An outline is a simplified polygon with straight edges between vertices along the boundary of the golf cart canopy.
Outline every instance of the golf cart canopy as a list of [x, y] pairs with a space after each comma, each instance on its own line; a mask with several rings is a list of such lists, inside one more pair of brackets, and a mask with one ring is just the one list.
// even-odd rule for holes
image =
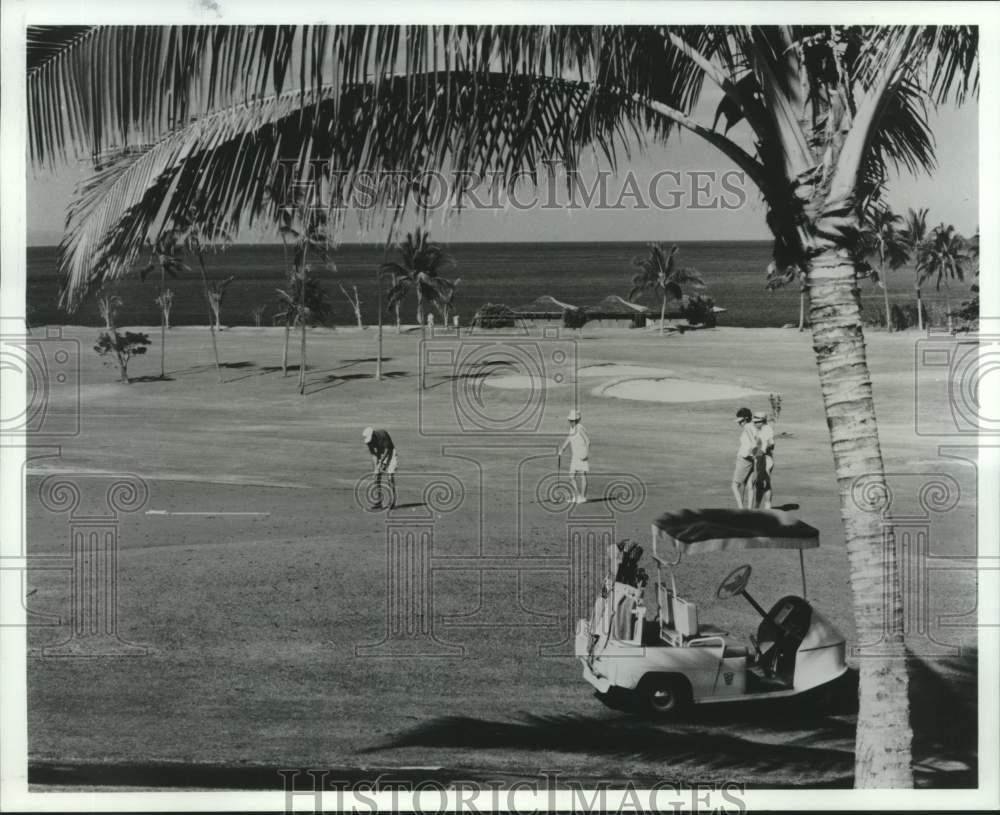
[[817, 529], [780, 511], [766, 510], [701, 509], [667, 513], [659, 517], [653, 524], [654, 549], [656, 539], [672, 543], [677, 550], [678, 560], [683, 553], [692, 554], [747, 549], [806, 549], [819, 547], [819, 533]]

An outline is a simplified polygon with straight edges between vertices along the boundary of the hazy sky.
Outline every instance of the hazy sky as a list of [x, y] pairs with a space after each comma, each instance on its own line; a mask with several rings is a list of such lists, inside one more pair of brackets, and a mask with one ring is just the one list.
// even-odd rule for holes
[[[509, 206], [501, 211], [468, 211], [444, 220], [441, 213], [433, 215], [429, 226], [436, 239], [447, 242], [470, 241], [607, 241], [769, 239], [759, 195], [748, 182], [745, 203], [735, 209], [692, 208], [691, 171], [720, 174], [737, 169], [723, 155], [691, 133], [672, 136], [669, 143], [619, 161], [619, 176], [608, 184], [613, 201], [623, 189], [623, 175], [631, 172], [644, 199], [652, 182], [663, 171], [681, 172], [681, 176], [661, 175], [657, 186], [661, 201], [671, 201], [671, 190], [686, 190], [682, 204], [672, 209], [637, 208], [634, 196], [622, 198], [622, 209], [613, 210], [591, 207], [517, 210]], [[908, 207], [928, 207], [928, 224], [951, 223], [963, 234], [972, 234], [978, 225], [978, 110], [974, 102], [958, 108], [947, 106], [931, 113], [931, 127], [936, 139], [938, 168], [913, 178], [906, 170], [892, 180], [888, 200], [893, 209], [904, 214]], [[27, 196], [28, 244], [39, 245], [58, 243], [74, 184], [86, 173], [86, 168], [75, 166], [53, 174], [29, 172]], [[361, 232], [351, 219], [340, 240], [348, 242], [385, 240], [382, 231]], [[708, 98], [697, 108], [696, 117], [710, 123], [716, 100]], [[594, 162], [587, 161], [582, 177], [587, 185], [594, 184]], [[260, 235], [247, 234], [241, 240], [260, 240]], [[732, 195], [725, 196], [730, 205], [737, 199]], [[267, 241], [278, 240], [271, 234], [262, 237]]]

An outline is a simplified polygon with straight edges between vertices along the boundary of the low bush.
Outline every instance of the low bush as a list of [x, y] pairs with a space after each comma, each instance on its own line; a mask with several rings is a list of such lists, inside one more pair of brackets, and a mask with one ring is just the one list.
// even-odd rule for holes
[[116, 364], [119, 370], [121, 382], [127, 384], [131, 381], [128, 376], [128, 364], [133, 357], [145, 354], [151, 342], [147, 334], [131, 332], [120, 333], [113, 330], [109, 332], [105, 331], [99, 334], [98, 342], [94, 347], [95, 352], [105, 360], [105, 364]]
[[586, 323], [589, 317], [584, 310], [579, 308], [565, 309], [562, 316], [563, 327], [570, 329], [581, 329]]
[[716, 315], [714, 311], [715, 303], [712, 297], [705, 295], [693, 295], [685, 298], [682, 302], [680, 311], [682, 316], [692, 325], [700, 325], [710, 327], [716, 326]]
[[513, 328], [516, 324], [514, 311], [505, 305], [488, 303], [478, 309], [472, 320], [472, 326], [480, 328]]

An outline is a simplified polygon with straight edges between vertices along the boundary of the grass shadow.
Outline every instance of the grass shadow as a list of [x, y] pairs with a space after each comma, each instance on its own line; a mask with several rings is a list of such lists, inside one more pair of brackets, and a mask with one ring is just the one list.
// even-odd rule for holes
[[909, 693], [911, 724], [913, 732], [912, 752], [915, 774], [924, 786], [978, 786], [978, 650], [971, 647], [958, 655], [933, 658], [912, 655], [908, 663], [910, 676]]
[[169, 375], [164, 376], [156, 375], [144, 375], [146, 376], [134, 377], [129, 377], [128, 384], [135, 384], [159, 382], [168, 382], [175, 381], [175, 378]]
[[[307, 395], [318, 393], [322, 391], [342, 385], [350, 381], [356, 380], [375, 379], [375, 373], [356, 373], [352, 374], [330, 374], [323, 378], [312, 383], [307, 383], [306, 390]], [[385, 379], [396, 379], [409, 376], [409, 372], [399, 371], [392, 371], [388, 372], [383, 372], [382, 377]]]
[[359, 751], [367, 754], [387, 750], [411, 747], [480, 750], [556, 751], [566, 753], [586, 753], [609, 758], [669, 763], [673, 772], [695, 773], [718, 772], [737, 773], [748, 777], [774, 772], [815, 776], [821, 773], [827, 780], [823, 786], [847, 786], [853, 775], [853, 750], [750, 739], [727, 732], [716, 732], [687, 725], [656, 725], [633, 718], [606, 719], [579, 715], [528, 715], [517, 721], [493, 721], [464, 716], [438, 717], [405, 732], [388, 741]]

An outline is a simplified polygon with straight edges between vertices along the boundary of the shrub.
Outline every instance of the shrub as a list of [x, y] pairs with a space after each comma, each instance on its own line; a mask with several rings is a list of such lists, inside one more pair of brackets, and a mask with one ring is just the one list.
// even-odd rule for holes
[[684, 299], [680, 311], [682, 316], [692, 325], [701, 325], [714, 328], [717, 322], [714, 310], [715, 303], [712, 297], [705, 295], [693, 295]]
[[565, 309], [562, 316], [563, 326], [569, 329], [581, 329], [586, 323], [589, 317], [584, 310], [579, 308]]
[[472, 326], [480, 328], [511, 328], [515, 326], [515, 314], [513, 310], [502, 304], [487, 303], [480, 308], [473, 317]]
[[[103, 358], [112, 357], [114, 362], [118, 365], [122, 382], [128, 385], [129, 381], [127, 371], [128, 362], [135, 356], [144, 355], [151, 343], [147, 334], [133, 332], [125, 332], [121, 334], [116, 331], [109, 332], [105, 331], [100, 333], [98, 340], [98, 344], [94, 346], [95, 352]], [[111, 364], [107, 358], [104, 364]]]
[[977, 330], [980, 314], [978, 286], [974, 286], [973, 291], [975, 295], [971, 300], [964, 301], [960, 307], [952, 311], [950, 315], [958, 322], [954, 330], [964, 332]]
[[[908, 303], [903, 305], [892, 304], [890, 308], [891, 316], [894, 330], [898, 331], [919, 326], [917, 306], [914, 304]], [[926, 326], [929, 322], [929, 313], [926, 305], [922, 305], [923, 319]]]

